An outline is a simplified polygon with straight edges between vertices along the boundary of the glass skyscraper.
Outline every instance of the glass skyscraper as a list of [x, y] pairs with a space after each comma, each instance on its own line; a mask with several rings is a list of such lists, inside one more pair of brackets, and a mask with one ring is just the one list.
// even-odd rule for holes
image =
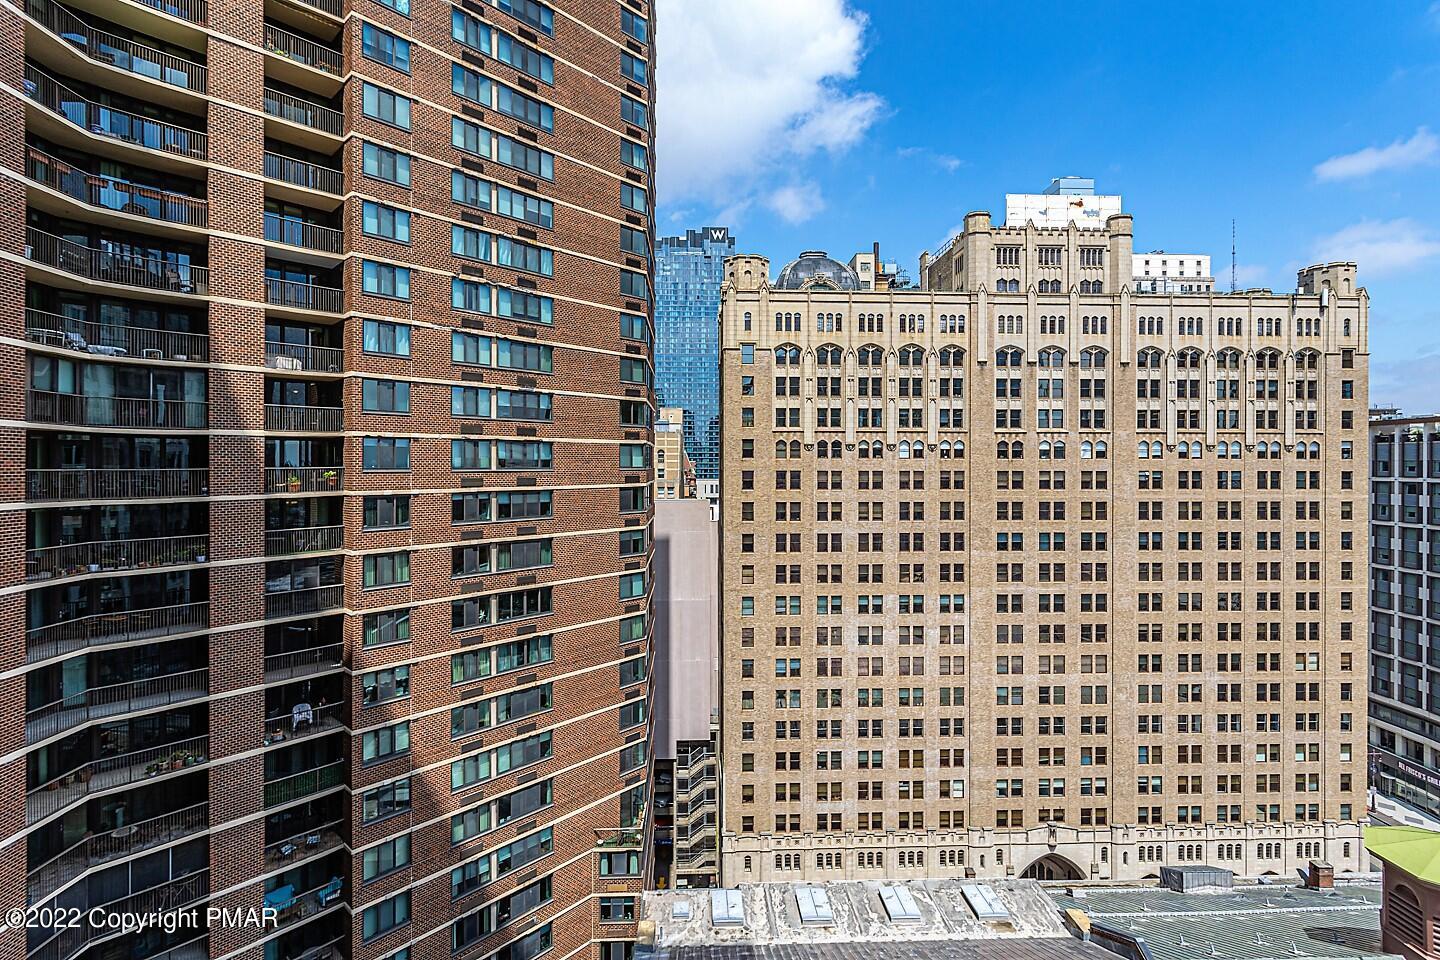
[[684, 443], [700, 480], [718, 479], [719, 424], [718, 419], [718, 313], [725, 258], [734, 254], [735, 241], [727, 227], [710, 227], [688, 231], [684, 237], [666, 237], [658, 242], [655, 269], [656, 392], [661, 406], [684, 408]]

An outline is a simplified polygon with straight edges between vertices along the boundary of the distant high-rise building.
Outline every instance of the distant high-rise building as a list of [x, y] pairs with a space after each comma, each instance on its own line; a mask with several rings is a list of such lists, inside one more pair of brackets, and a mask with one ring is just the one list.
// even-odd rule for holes
[[1145, 293], [1204, 293], [1214, 291], [1214, 278], [1211, 271], [1211, 259], [1209, 255], [1168, 253], [1162, 249], [1145, 253], [1134, 253], [1133, 258], [1133, 291]]
[[655, 286], [656, 386], [661, 405], [684, 408], [684, 441], [699, 479], [718, 478], [718, 314], [724, 259], [734, 253], [735, 241], [727, 227], [710, 227], [688, 231], [684, 237], [661, 238], [656, 251]]
[[1379, 792], [1440, 817], [1440, 677], [1435, 668], [1440, 642], [1440, 615], [1426, 597], [1426, 573], [1440, 566], [1440, 521], [1427, 506], [1438, 487], [1433, 478], [1440, 475], [1440, 415], [1401, 418], [1396, 411], [1372, 410], [1370, 425], [1370, 737], [1371, 782]]

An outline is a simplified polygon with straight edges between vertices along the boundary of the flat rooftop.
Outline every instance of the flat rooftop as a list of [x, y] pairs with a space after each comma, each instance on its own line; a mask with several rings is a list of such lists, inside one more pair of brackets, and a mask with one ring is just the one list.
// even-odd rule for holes
[[[1037, 881], [978, 882], [937, 879], [933, 881], [863, 881], [828, 883], [774, 883], [741, 885], [732, 895], [731, 924], [713, 922], [712, 891], [701, 889], [646, 892], [640, 919], [654, 922], [656, 956], [667, 955], [673, 960], [728, 960], [733, 957], [760, 960], [823, 960], [827, 958], [870, 958], [904, 960], [915, 958], [989, 958], [1003, 955], [1021, 960], [1106, 960], [1099, 949], [1071, 937], [1059, 911]], [[966, 885], [986, 887], [994, 895], [988, 901], [965, 889]], [[800, 911], [804, 901], [808, 919]]]
[[1390, 957], [1381, 947], [1379, 914], [1381, 894], [1379, 884], [1341, 883], [1333, 890], [1314, 890], [1286, 884], [1239, 886], [1217, 893], [1179, 893], [1158, 887], [1048, 887], [1047, 892], [1059, 909], [1083, 911], [1092, 923], [1144, 941], [1153, 960], [1294, 960], [1300, 958], [1343, 960]]

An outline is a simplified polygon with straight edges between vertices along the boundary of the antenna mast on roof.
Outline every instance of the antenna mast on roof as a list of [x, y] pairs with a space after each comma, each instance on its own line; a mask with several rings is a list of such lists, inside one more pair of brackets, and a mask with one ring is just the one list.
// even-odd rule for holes
[[1236, 277], [1237, 273], [1236, 260], [1236, 221], [1232, 217], [1232, 258], [1231, 281], [1231, 293], [1236, 292]]

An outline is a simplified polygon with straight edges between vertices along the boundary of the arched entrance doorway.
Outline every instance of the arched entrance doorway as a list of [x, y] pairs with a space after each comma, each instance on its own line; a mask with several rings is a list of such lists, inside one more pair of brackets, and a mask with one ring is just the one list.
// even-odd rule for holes
[[1056, 854], [1048, 854], [1031, 863], [1022, 873], [1022, 878], [1052, 881], [1076, 881], [1085, 879], [1083, 872], [1071, 860]]

